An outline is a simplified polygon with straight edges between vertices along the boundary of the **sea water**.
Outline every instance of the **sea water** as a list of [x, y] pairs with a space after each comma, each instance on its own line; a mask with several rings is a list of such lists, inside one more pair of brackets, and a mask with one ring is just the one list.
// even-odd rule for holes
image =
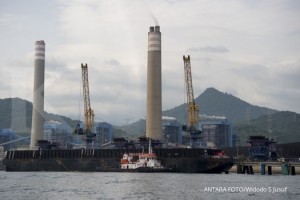
[[223, 200], [235, 199], [300, 199], [300, 176], [266, 175], [223, 174], [190, 174], [168, 173], [110, 173], [50, 172], [10, 172], [0, 171], [0, 200], [16, 200], [20, 199], [29, 200], [36, 200], [40, 199], [51, 200], [80, 200], [85, 199], [89, 200], [98, 199], [170, 199], [175, 200], [186, 199], [190, 200], [195, 199], [225, 199]]

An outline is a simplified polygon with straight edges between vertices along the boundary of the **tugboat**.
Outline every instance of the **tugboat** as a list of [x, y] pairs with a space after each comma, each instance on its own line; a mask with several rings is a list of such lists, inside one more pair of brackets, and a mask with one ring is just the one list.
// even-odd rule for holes
[[149, 139], [149, 152], [147, 153], [141, 152], [143, 153], [124, 153], [123, 156], [121, 160], [121, 169], [125, 171], [140, 172], [165, 172], [169, 171], [171, 172], [172, 170], [167, 168], [161, 164], [161, 162], [158, 158], [156, 154], [152, 152], [151, 143], [151, 139]]

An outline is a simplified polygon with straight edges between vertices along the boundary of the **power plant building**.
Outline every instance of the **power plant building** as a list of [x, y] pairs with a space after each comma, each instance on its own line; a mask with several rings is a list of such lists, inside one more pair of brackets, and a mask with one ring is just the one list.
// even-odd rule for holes
[[[200, 117], [200, 124], [202, 132], [201, 134], [204, 144], [206, 143], [207, 146], [210, 146], [212, 143], [216, 148], [232, 147], [232, 128], [231, 123], [228, 119], [224, 117], [206, 116], [205, 117], [201, 116]], [[202, 145], [203, 147], [203, 142]]]
[[50, 142], [50, 143], [54, 143], [58, 145], [59, 147], [63, 147], [66, 148], [71, 139], [71, 134], [72, 130], [68, 125], [55, 121], [48, 121], [44, 123], [44, 140], [46, 140]]
[[44, 87], [45, 65], [45, 45], [44, 41], [36, 41], [35, 46], [34, 72], [34, 78], [33, 99], [33, 100], [32, 123], [30, 149], [35, 149], [39, 148], [36, 145], [37, 140], [41, 140], [43, 139], [43, 135], [44, 113]]
[[148, 34], [148, 49], [147, 72], [147, 91], [146, 114], [146, 137], [156, 140], [162, 140], [162, 126], [161, 128], [162, 120], [162, 103], [161, 68], [161, 34], [159, 25], [154, 27], [152, 25]]
[[162, 118], [162, 127], [163, 133], [164, 143], [169, 144], [169, 143], [178, 144], [182, 144], [182, 128], [180, 124], [176, 119], [177, 118], [164, 116]]
[[111, 142], [112, 142], [112, 125], [108, 123], [104, 122], [100, 122], [95, 125], [96, 134], [95, 138], [94, 143], [95, 148], [99, 148], [104, 144]]

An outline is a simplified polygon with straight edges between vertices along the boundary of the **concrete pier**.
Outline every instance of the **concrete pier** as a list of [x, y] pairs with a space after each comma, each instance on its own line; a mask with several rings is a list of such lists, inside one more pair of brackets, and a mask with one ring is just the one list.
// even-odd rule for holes
[[236, 162], [234, 166], [230, 169], [229, 173], [248, 174], [259, 174], [264, 175], [266, 174], [271, 175], [275, 174], [288, 175], [299, 175], [300, 173], [300, 162]]

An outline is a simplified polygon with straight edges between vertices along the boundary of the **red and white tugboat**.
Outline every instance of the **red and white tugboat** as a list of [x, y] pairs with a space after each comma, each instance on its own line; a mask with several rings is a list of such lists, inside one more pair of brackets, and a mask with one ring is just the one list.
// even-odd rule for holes
[[147, 153], [141, 152], [143, 153], [125, 153], [122, 158], [121, 161], [121, 169], [125, 171], [142, 172], [163, 172], [170, 171], [162, 165], [156, 154], [152, 152], [151, 143], [151, 139], [149, 139], [149, 152]]

